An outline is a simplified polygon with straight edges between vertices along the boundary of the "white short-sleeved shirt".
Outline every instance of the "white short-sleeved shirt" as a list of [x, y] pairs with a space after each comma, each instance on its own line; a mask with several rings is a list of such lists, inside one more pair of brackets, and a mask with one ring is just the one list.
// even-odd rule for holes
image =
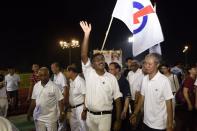
[[173, 96], [169, 79], [158, 71], [156, 75], [150, 80], [149, 81], [149, 77], [147, 74], [143, 79], [141, 93], [145, 98], [144, 103], [144, 123], [151, 128], [156, 129], [166, 129], [167, 123], [167, 115], [166, 100], [169, 100], [173, 98]]
[[75, 79], [74, 81], [70, 80], [70, 84], [69, 95], [69, 102], [71, 106], [74, 106], [84, 103], [84, 97], [86, 89], [85, 86], [85, 80], [81, 77], [78, 75]]
[[194, 84], [196, 87], [197, 85], [197, 78]]
[[119, 87], [116, 77], [111, 74], [107, 72], [103, 73], [105, 74], [101, 76], [96, 73], [95, 69], [93, 69], [91, 65], [90, 61], [89, 59], [85, 66], [82, 61], [82, 67], [85, 79], [86, 85], [86, 97], [85, 102], [88, 109], [92, 111], [111, 111], [113, 108], [112, 104], [114, 98], [114, 100], [120, 97], [122, 97], [122, 95], [119, 89]]
[[135, 100], [135, 95], [136, 91], [140, 91], [141, 90], [141, 86], [144, 75], [141, 69], [138, 69], [135, 73], [132, 71], [129, 72], [127, 78], [129, 82], [131, 94], [132, 100]]
[[20, 82], [20, 78], [18, 74], [14, 74], [12, 75], [8, 74], [5, 76], [5, 80], [6, 86], [7, 91], [13, 91], [18, 90], [18, 85], [19, 87], [18, 82]]
[[56, 84], [49, 80], [47, 84], [44, 87], [41, 85], [41, 81], [35, 84], [34, 89], [33, 87], [32, 99], [35, 99], [36, 101], [36, 106], [34, 110], [34, 114], [33, 115], [35, 120], [43, 121], [44, 122], [49, 123], [53, 123], [57, 121], [58, 117], [58, 102], [63, 99], [63, 96], [59, 88]]
[[177, 92], [180, 86], [179, 87], [179, 82], [177, 76], [173, 74], [169, 75], [171, 76], [168, 76], [169, 81], [170, 80], [172, 92]]
[[62, 72], [60, 72], [56, 75], [55, 73], [54, 76], [53, 82], [56, 84], [57, 84], [63, 94], [65, 86], [67, 86], [67, 82], [66, 78]]

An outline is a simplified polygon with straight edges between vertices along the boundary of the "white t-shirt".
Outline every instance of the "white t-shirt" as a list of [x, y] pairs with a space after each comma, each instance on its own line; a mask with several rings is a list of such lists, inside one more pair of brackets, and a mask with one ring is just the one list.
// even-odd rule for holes
[[145, 98], [144, 103], [144, 123], [151, 128], [156, 129], [166, 129], [167, 123], [167, 113], [166, 100], [169, 100], [173, 98], [173, 93], [172, 95], [171, 87], [169, 79], [158, 71], [156, 75], [150, 80], [149, 81], [149, 77], [147, 74], [143, 79], [141, 93]]
[[49, 79], [49, 81], [44, 87], [41, 85], [41, 81], [35, 84], [34, 89], [33, 87], [32, 99], [35, 99], [36, 101], [36, 106], [34, 110], [34, 114], [33, 115], [35, 120], [37, 120], [48, 123], [52, 123], [57, 122], [58, 118], [58, 102], [63, 99], [63, 96], [58, 86], [51, 81]]
[[132, 71], [129, 72], [127, 78], [129, 82], [131, 94], [132, 100], [135, 100], [135, 96], [136, 92], [141, 90], [141, 86], [144, 75], [141, 69], [138, 69], [135, 73]]
[[95, 69], [93, 69], [91, 65], [91, 64], [89, 59], [85, 66], [82, 61], [82, 67], [85, 79], [86, 85], [86, 100], [85, 98], [86, 107], [91, 111], [96, 111], [94, 112], [103, 111], [110, 111], [113, 109], [113, 105], [112, 104], [114, 98], [114, 100], [120, 97], [122, 97], [122, 95], [119, 89], [119, 87], [116, 77], [111, 74], [107, 72], [106, 72], [101, 76], [96, 73]]
[[75, 79], [74, 81], [70, 80], [72, 82], [70, 82], [69, 97], [69, 102], [71, 106], [74, 106], [84, 103], [84, 97], [86, 89], [85, 86], [85, 80], [81, 77], [78, 75]]
[[179, 87], [179, 82], [177, 76], [173, 74], [169, 75], [171, 76], [168, 76], [169, 81], [170, 80], [172, 92], [177, 92], [180, 86]]
[[5, 80], [6, 86], [7, 91], [13, 91], [18, 90], [18, 85], [19, 87], [18, 82], [20, 82], [20, 78], [18, 74], [14, 74], [12, 75], [8, 74], [5, 76]]
[[57, 84], [63, 94], [65, 86], [67, 86], [67, 82], [66, 78], [62, 72], [60, 72], [56, 75], [55, 73], [54, 76], [53, 82], [56, 84]]

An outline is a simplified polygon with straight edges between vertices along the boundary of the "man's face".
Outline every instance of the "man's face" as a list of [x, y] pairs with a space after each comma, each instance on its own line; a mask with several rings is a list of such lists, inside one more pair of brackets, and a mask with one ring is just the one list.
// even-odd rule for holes
[[36, 64], [33, 64], [32, 67], [32, 71], [34, 72], [38, 72], [39, 68], [40, 67]]
[[13, 69], [9, 69], [8, 71], [12, 76], [15, 72], [15, 70]]
[[192, 68], [189, 70], [190, 74], [197, 76], [197, 68]]
[[126, 64], [128, 68], [130, 68], [132, 64], [132, 60], [129, 59]]
[[146, 59], [145, 57], [144, 66], [145, 70], [147, 74], [151, 74], [157, 71], [158, 65], [155, 61], [155, 58], [153, 57], [147, 57]]
[[103, 71], [105, 68], [105, 59], [103, 55], [96, 55], [98, 56], [94, 57], [93, 62], [93, 66], [95, 70], [99, 70]]
[[51, 70], [54, 74], [58, 73], [59, 69], [55, 64], [52, 64], [51, 66]]
[[168, 73], [169, 69], [169, 68], [165, 66], [161, 66], [160, 71], [164, 74]]
[[39, 77], [41, 81], [41, 82], [45, 83], [48, 82], [49, 78], [49, 73], [48, 72], [43, 70], [39, 70], [38, 75], [39, 73]]
[[110, 64], [109, 67], [109, 73], [114, 74], [112, 75], [116, 76], [118, 72], [114, 65], [115, 64]]
[[135, 62], [131, 62], [130, 67], [131, 70], [135, 72], [139, 67], [137, 63]]
[[69, 79], [70, 79], [72, 75], [72, 71], [68, 71], [67, 69], [66, 73], [66, 77]]

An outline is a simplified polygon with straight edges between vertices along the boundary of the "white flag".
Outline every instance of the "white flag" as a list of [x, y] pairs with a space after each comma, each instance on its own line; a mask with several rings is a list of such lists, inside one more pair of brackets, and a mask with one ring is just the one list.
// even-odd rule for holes
[[157, 53], [161, 55], [162, 55], [161, 47], [160, 44], [158, 44], [150, 48], [149, 49], [149, 53]]
[[134, 41], [133, 42], [133, 56], [136, 56], [145, 51], [151, 47], [162, 42], [164, 40], [163, 35], [159, 21], [157, 16], [154, 10], [150, 1], [148, 0], [118, 0], [114, 9], [112, 16], [124, 22], [129, 29], [133, 34]]

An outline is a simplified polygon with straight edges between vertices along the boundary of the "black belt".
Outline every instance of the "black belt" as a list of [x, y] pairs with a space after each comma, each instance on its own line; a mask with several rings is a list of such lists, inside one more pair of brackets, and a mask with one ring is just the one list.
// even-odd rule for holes
[[83, 103], [73, 106], [70, 107], [72, 108], [76, 108], [84, 104], [85, 103]]
[[110, 114], [113, 112], [111, 111], [107, 111], [95, 112], [88, 110], [87, 111], [89, 112], [93, 114], [93, 115], [97, 115]]

